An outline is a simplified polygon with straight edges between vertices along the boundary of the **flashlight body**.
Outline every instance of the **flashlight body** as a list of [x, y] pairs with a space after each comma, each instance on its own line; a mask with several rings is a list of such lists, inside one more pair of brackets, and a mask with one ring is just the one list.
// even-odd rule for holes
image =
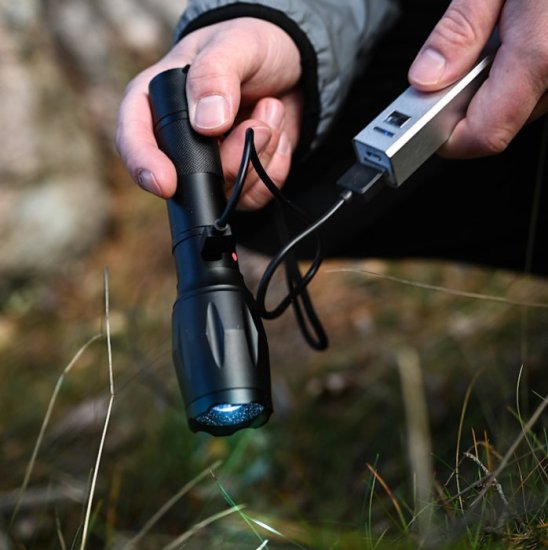
[[[189, 122], [186, 98], [186, 75], [188, 68], [167, 70], [154, 78], [149, 87], [150, 100], [158, 145], [175, 165], [177, 176], [177, 191], [167, 203], [177, 277], [177, 299], [173, 307], [172, 325], [173, 359], [186, 408], [189, 427], [194, 431], [206, 431], [214, 435], [228, 435], [244, 427], [257, 427], [265, 423], [272, 412], [268, 348], [262, 321], [256, 313], [253, 298], [246, 286], [239, 269], [234, 240], [229, 227], [221, 232], [212, 227], [225, 208], [224, 182], [217, 141], [200, 135], [193, 130]], [[234, 418], [224, 426], [211, 419], [207, 412], [213, 407], [236, 408], [241, 405], [252, 406], [250, 414]]]

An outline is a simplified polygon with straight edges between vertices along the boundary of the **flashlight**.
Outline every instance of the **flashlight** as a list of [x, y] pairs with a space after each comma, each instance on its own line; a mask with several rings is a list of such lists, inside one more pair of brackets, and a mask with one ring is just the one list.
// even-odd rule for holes
[[190, 126], [186, 96], [187, 67], [164, 71], [153, 79], [148, 87], [156, 139], [160, 148], [174, 164], [177, 174], [177, 190], [167, 205], [177, 277], [177, 296], [172, 315], [172, 337], [173, 359], [185, 406], [190, 429], [195, 432], [204, 431], [216, 436], [229, 435], [243, 428], [262, 426], [272, 413], [268, 348], [265, 332], [253, 298], [246, 286], [239, 269], [235, 243], [230, 226], [220, 227], [215, 223], [225, 208], [224, 182], [217, 140], [200, 135]]

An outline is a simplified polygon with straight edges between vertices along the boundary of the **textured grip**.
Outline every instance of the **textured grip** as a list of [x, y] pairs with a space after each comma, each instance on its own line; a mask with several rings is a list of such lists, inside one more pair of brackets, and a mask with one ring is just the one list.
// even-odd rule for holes
[[189, 66], [182, 68], [170, 69], [159, 74], [149, 83], [149, 95], [154, 125], [155, 135], [160, 149], [168, 156], [175, 166], [178, 176], [183, 177], [187, 175], [201, 173], [211, 173], [222, 177], [222, 170], [217, 142], [215, 138], [205, 137], [194, 131], [190, 124], [186, 94], [186, 78]]

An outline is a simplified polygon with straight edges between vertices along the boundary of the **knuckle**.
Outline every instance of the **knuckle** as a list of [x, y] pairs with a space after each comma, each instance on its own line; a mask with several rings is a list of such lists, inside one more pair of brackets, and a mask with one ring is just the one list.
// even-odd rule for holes
[[252, 210], [257, 210], [263, 207], [270, 201], [271, 197], [270, 193], [266, 193], [257, 185], [253, 185], [242, 197], [242, 201], [244, 205], [248, 208]]
[[227, 72], [227, 66], [229, 65], [230, 55], [221, 49], [217, 49], [213, 51], [204, 53], [192, 66], [188, 76], [188, 81], [200, 81], [223, 75]]
[[548, 40], [539, 40], [537, 37], [528, 40], [514, 41], [508, 47], [508, 51], [511, 56], [513, 62], [519, 65], [523, 65], [527, 73], [531, 76], [533, 84], [548, 87]]
[[502, 153], [508, 146], [512, 138], [511, 132], [503, 129], [499, 129], [479, 135], [479, 144], [481, 149], [488, 155], [496, 155]]
[[476, 43], [478, 40], [478, 32], [468, 13], [462, 8], [456, 5], [451, 5], [447, 10], [443, 17], [435, 28], [433, 38], [453, 47], [466, 47]]

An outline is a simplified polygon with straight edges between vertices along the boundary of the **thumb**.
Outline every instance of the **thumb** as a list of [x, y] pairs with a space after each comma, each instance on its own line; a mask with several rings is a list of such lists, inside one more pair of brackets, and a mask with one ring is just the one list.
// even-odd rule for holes
[[190, 121], [195, 130], [205, 135], [219, 135], [229, 130], [234, 122], [240, 101], [240, 83], [234, 71], [230, 72], [226, 67], [219, 67], [216, 60], [209, 58], [204, 60], [195, 59], [190, 68], [187, 78], [187, 96], [189, 109]]
[[451, 84], [463, 76], [472, 66], [479, 56], [494, 29], [503, 6], [505, 0], [453, 0], [447, 10], [430, 35], [411, 66], [408, 74], [410, 83], [418, 89], [425, 91], [433, 91], [441, 89]]
[[190, 121], [195, 130], [206, 135], [220, 135], [228, 131], [232, 126], [239, 108], [241, 93], [241, 75], [246, 72], [246, 67], [239, 66], [244, 60], [238, 56], [224, 55], [216, 49], [209, 49], [196, 57], [190, 67], [187, 78], [187, 93]]
[[179, 43], [192, 50], [191, 65], [187, 77], [187, 95], [190, 121], [195, 130], [204, 135], [220, 136], [230, 130], [236, 118], [249, 116], [257, 101], [265, 97], [278, 97], [296, 86], [300, 77], [301, 68], [299, 52], [296, 45], [286, 32], [273, 23], [254, 18], [237, 18], [208, 26], [192, 32]]

